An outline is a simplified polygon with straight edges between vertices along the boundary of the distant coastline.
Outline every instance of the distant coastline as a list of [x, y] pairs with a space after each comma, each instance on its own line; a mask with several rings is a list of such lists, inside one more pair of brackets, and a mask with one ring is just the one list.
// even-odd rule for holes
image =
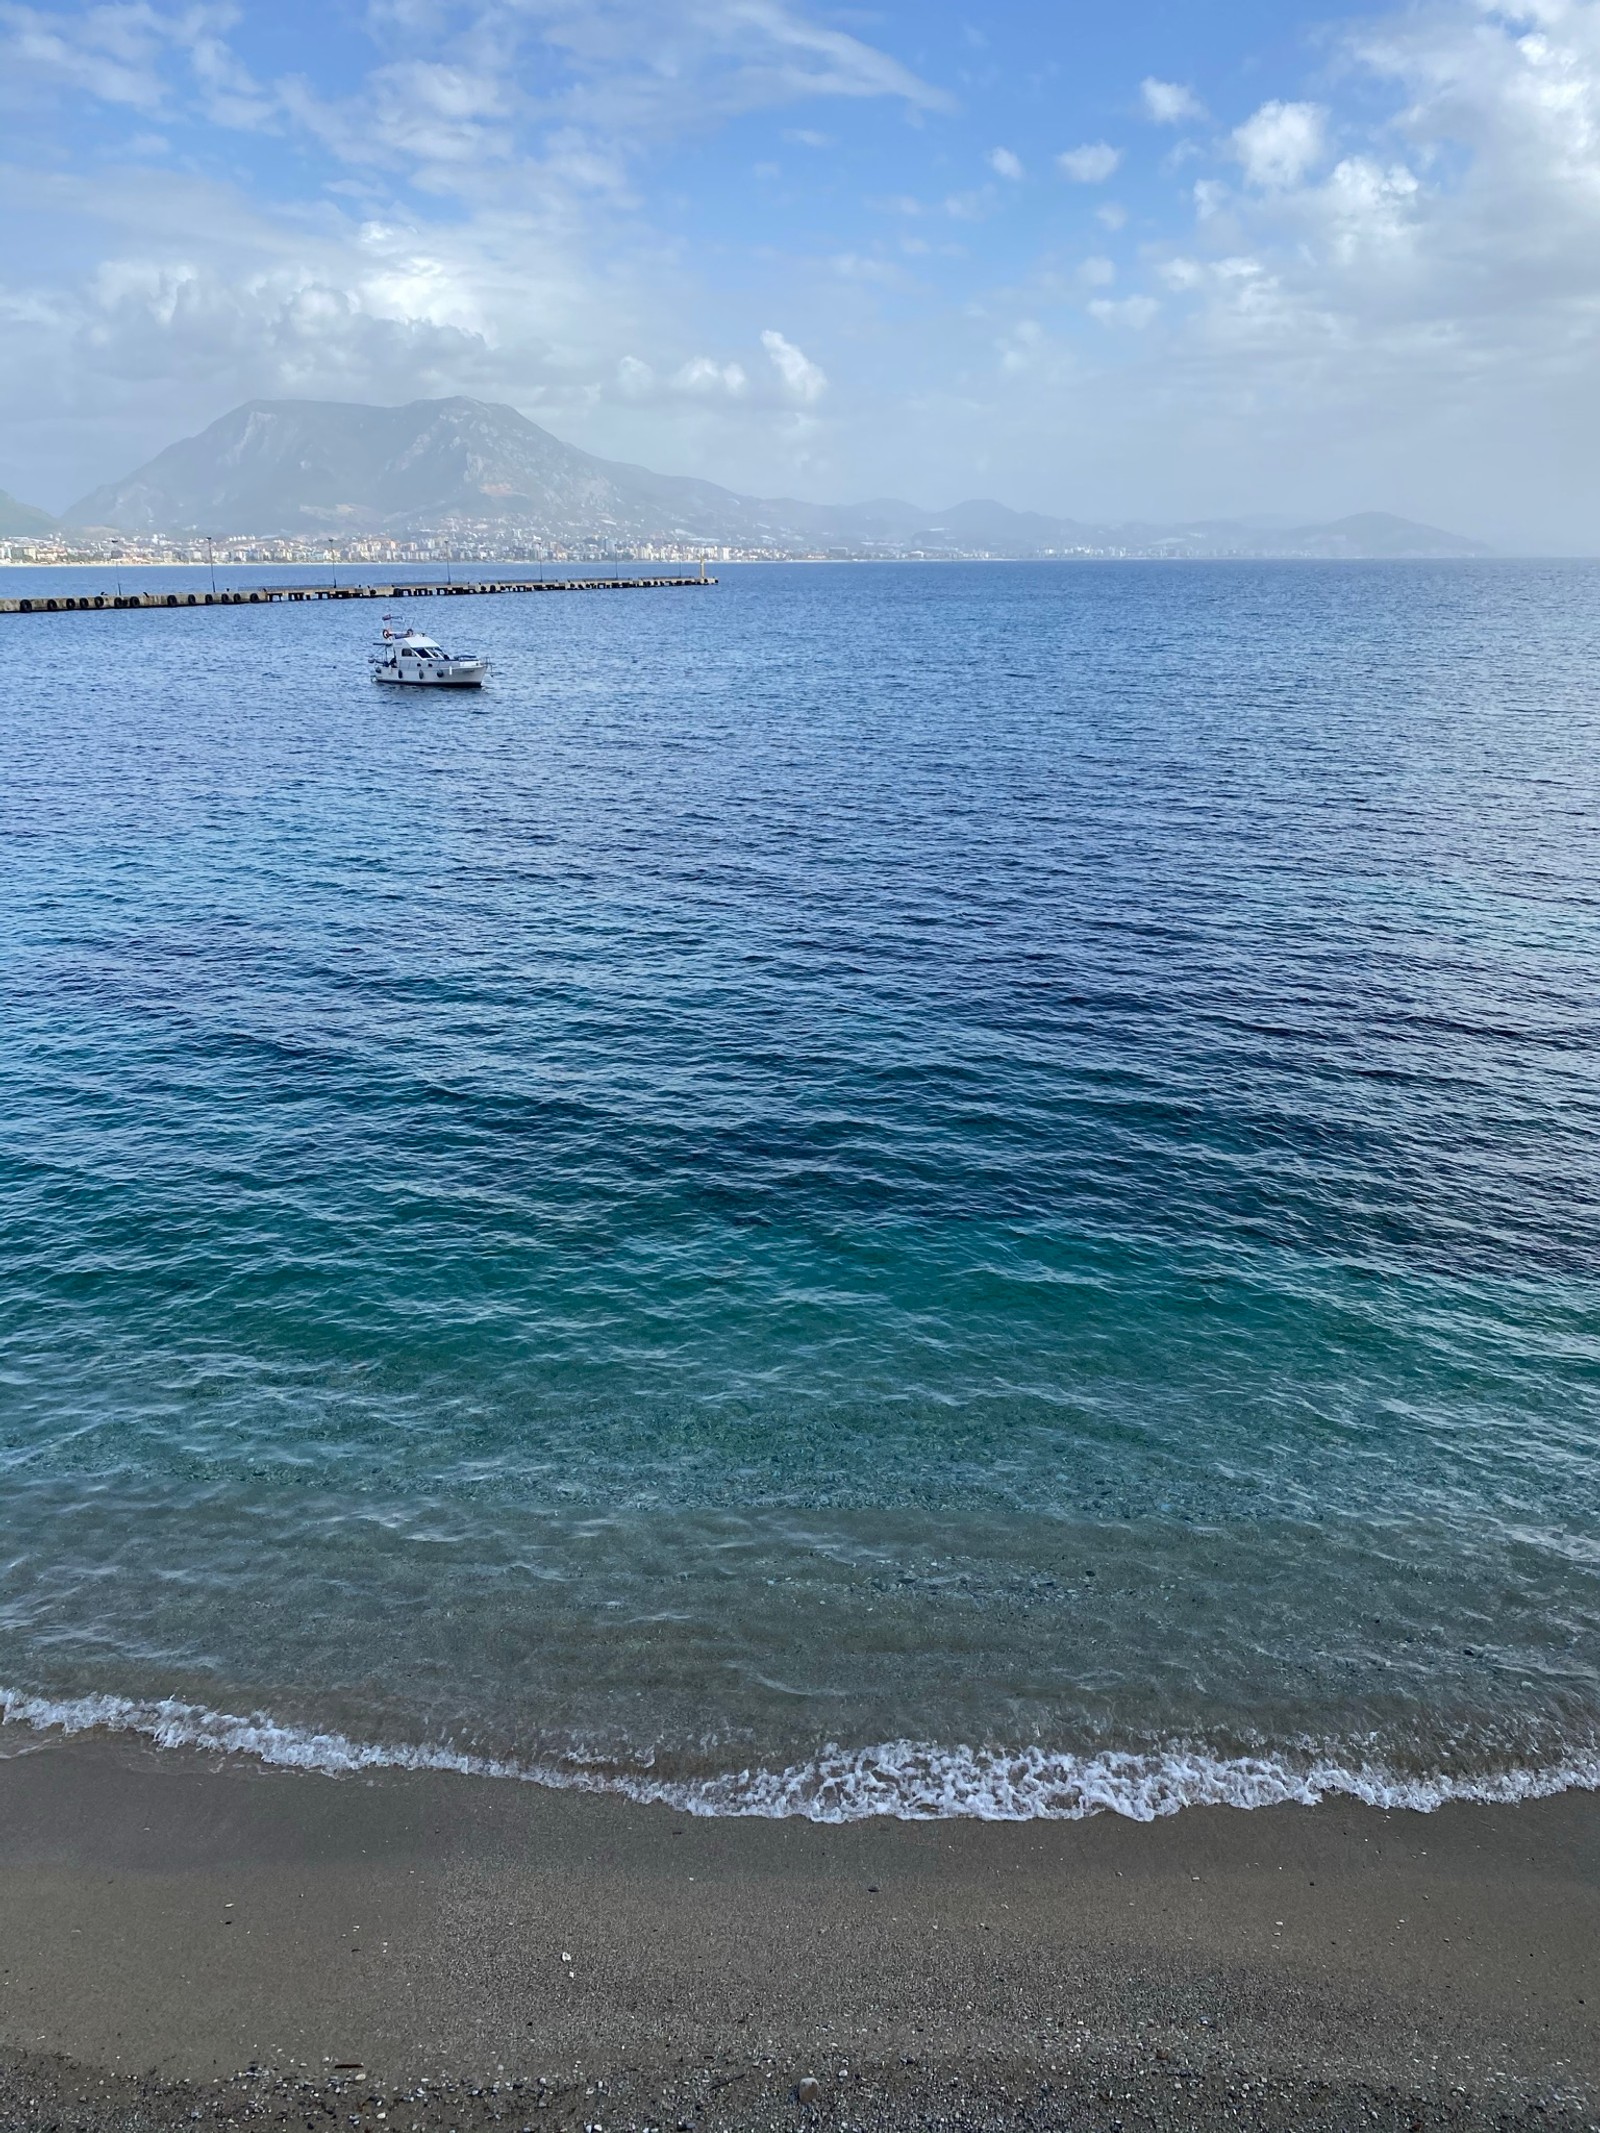
[[508, 406], [459, 397], [393, 406], [291, 400], [249, 402], [167, 449], [123, 479], [95, 488], [58, 518], [0, 495], [0, 545], [21, 543], [36, 562], [50, 549], [99, 555], [155, 543], [167, 559], [205, 560], [207, 542], [254, 550], [248, 561], [322, 559], [390, 562], [426, 555], [488, 561], [516, 550], [538, 561], [682, 560], [1061, 560], [1309, 557], [1319, 559], [1436, 558], [1490, 553], [1483, 542], [1386, 511], [1362, 510], [1326, 522], [1273, 518], [1093, 521], [1010, 507], [991, 498], [969, 498], [937, 510], [889, 496], [846, 505], [743, 495], [710, 481], [600, 458], [566, 442]]
[[[933, 566], [984, 564], [1001, 566], [1169, 563], [1177, 566], [1269, 563], [1327, 565], [1524, 562], [1538, 558], [1480, 555], [1438, 556], [1422, 554], [1389, 556], [1296, 554], [1276, 552], [1182, 553], [1134, 549], [1031, 556], [975, 551], [842, 554], [798, 551], [750, 551], [694, 545], [597, 548], [591, 553], [500, 548], [455, 551], [447, 558], [436, 553], [412, 552], [376, 557], [315, 549], [300, 555], [266, 558], [217, 552], [216, 570], [330, 568], [372, 571], [396, 567], [440, 569], [485, 564], [512, 568], [589, 567], [617, 564], [696, 564], [873, 566], [919, 564]], [[206, 571], [212, 565], [205, 555], [107, 552], [85, 549], [39, 556], [0, 554], [0, 570], [89, 569]], [[1583, 556], [1556, 558], [1583, 562]]]

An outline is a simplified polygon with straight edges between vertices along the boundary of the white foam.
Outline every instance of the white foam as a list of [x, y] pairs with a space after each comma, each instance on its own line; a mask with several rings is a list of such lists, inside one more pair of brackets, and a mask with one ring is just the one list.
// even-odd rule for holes
[[808, 1761], [778, 1770], [760, 1768], [683, 1780], [579, 1757], [533, 1762], [477, 1756], [440, 1745], [359, 1742], [342, 1733], [296, 1728], [263, 1714], [235, 1715], [173, 1700], [144, 1702], [103, 1694], [61, 1701], [0, 1687], [0, 1724], [21, 1726], [40, 1734], [102, 1732], [138, 1735], [160, 1746], [250, 1757], [262, 1763], [338, 1776], [380, 1769], [448, 1772], [613, 1794], [706, 1817], [752, 1816], [846, 1823], [877, 1817], [904, 1819], [1077, 1820], [1108, 1811], [1145, 1823], [1192, 1806], [1314, 1805], [1338, 1795], [1387, 1809], [1429, 1812], [1452, 1802], [1512, 1803], [1573, 1790], [1600, 1790], [1600, 1751], [1541, 1766], [1411, 1774], [1343, 1752], [1227, 1756], [1180, 1744], [1160, 1751], [1078, 1754], [1034, 1748], [1013, 1751], [895, 1741], [855, 1750], [831, 1747]]
[[1145, 1823], [1195, 1805], [1248, 1809], [1281, 1804], [1314, 1805], [1337, 1794], [1378, 1806], [1430, 1811], [1455, 1800], [1510, 1802], [1579, 1788], [1600, 1790], [1600, 1758], [1535, 1769], [1408, 1775], [1378, 1764], [1310, 1754], [1227, 1757], [1184, 1746], [1143, 1753], [1106, 1751], [1087, 1756], [1036, 1748], [1014, 1751], [940, 1747], [901, 1741], [853, 1751], [831, 1749], [804, 1765], [703, 1781], [679, 1804], [709, 1814], [799, 1815], [826, 1822], [849, 1822], [882, 1815], [908, 1819], [961, 1817], [1003, 1821], [1082, 1819], [1106, 1811]]

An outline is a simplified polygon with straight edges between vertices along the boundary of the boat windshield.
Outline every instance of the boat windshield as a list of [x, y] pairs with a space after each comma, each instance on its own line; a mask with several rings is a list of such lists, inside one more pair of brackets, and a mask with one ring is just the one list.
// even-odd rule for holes
[[379, 655], [386, 664], [403, 657], [419, 658], [449, 664], [471, 663], [471, 655], [449, 653], [435, 640], [416, 630], [386, 629], [380, 641]]

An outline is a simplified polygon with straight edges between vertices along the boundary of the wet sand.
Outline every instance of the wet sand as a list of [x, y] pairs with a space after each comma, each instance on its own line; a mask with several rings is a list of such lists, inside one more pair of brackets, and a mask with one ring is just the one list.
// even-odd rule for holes
[[1277, 2126], [1590, 2125], [1600, 2114], [1600, 1798], [1583, 1792], [1513, 1807], [1454, 1807], [1425, 1817], [1355, 1807], [1191, 1810], [1168, 1821], [1011, 1825], [709, 1821], [617, 1800], [437, 1774], [338, 1780], [92, 1739], [14, 1749], [0, 1761], [0, 2125], [164, 2128], [226, 2122], [304, 2126], [702, 2128], [776, 2126]]

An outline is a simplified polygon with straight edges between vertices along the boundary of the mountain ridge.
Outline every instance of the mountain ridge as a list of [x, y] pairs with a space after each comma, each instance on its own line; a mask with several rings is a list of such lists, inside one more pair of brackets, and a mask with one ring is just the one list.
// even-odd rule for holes
[[57, 530], [59, 522], [48, 512], [22, 502], [5, 490], [0, 490], [0, 538], [40, 536]]
[[62, 516], [67, 526], [137, 533], [326, 537], [494, 529], [545, 541], [662, 541], [779, 550], [1027, 555], [1122, 552], [1191, 554], [1468, 555], [1489, 553], [1483, 544], [1388, 514], [1368, 513], [1275, 534], [1232, 521], [1108, 525], [1015, 510], [989, 499], [968, 499], [937, 512], [892, 497], [839, 506], [745, 496], [715, 483], [604, 459], [562, 441], [509, 406], [459, 397], [386, 407], [350, 402], [252, 401], [169, 447], [124, 479], [93, 490]]

